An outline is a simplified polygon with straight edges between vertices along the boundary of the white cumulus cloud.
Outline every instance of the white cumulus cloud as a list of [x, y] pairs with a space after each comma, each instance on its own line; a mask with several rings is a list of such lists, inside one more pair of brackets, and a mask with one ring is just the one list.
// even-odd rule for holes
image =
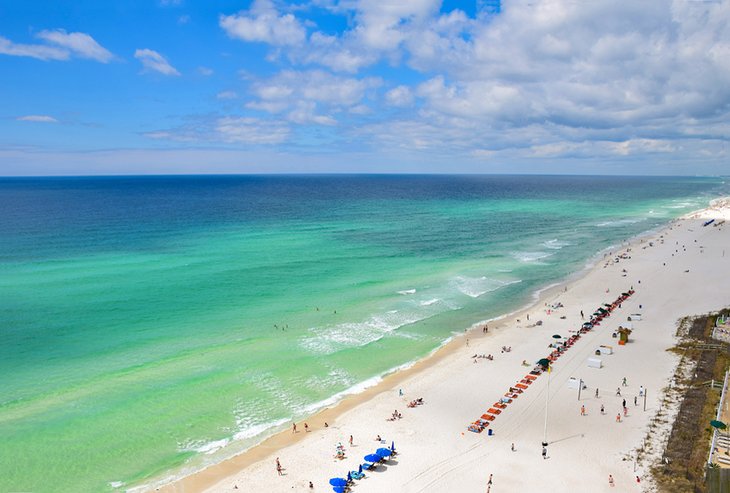
[[74, 32], [69, 33], [62, 29], [44, 30], [35, 35], [47, 44], [31, 44], [15, 43], [4, 37], [0, 36], [0, 54], [29, 57], [41, 60], [52, 60], [65, 61], [74, 58], [84, 58], [106, 63], [114, 59], [114, 55], [102, 46], [86, 33]]
[[153, 50], [147, 49], [137, 49], [135, 52], [134, 57], [139, 59], [146, 71], [154, 71], [169, 76], [177, 76], [181, 75], [161, 54]]
[[16, 120], [21, 121], [37, 122], [46, 123], [57, 123], [58, 121], [57, 119], [51, 116], [47, 115], [27, 115], [21, 116], [16, 118]]
[[63, 28], [51, 31], [48, 30], [38, 33], [37, 37], [51, 43], [68, 50], [76, 56], [80, 58], [85, 58], [95, 60], [106, 64], [114, 58], [113, 54], [98, 43], [89, 35], [85, 33], [77, 32], [67, 33]]
[[306, 30], [293, 14], [280, 15], [271, 0], [256, 0], [248, 11], [244, 11], [231, 15], [221, 15], [219, 21], [220, 25], [230, 37], [252, 42], [262, 42], [278, 46], [291, 45], [296, 45], [303, 42], [306, 37]]

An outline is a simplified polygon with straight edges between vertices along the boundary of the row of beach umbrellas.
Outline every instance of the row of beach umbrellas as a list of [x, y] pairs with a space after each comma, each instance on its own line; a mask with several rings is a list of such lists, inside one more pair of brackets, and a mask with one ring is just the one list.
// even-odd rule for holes
[[[390, 448], [385, 447], [379, 448], [374, 453], [364, 456], [364, 460], [370, 463], [374, 463], [379, 462], [395, 453], [395, 446], [393, 441]], [[336, 477], [329, 480], [330, 485], [332, 486], [335, 493], [344, 493], [348, 483], [352, 480], [352, 476], [350, 472], [348, 472], [347, 478]], [[362, 473], [363, 465], [359, 465], [358, 473]]]

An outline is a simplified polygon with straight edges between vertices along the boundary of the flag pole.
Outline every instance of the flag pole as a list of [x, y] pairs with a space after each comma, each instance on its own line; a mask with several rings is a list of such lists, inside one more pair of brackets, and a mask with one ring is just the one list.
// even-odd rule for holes
[[548, 412], [549, 390], [550, 379], [551, 369], [552, 371], [551, 365], [548, 365], [547, 373], [548, 373], [547, 385], [546, 398], [545, 409], [544, 430], [543, 447], [546, 447], [548, 445], [547, 438], [547, 432]]

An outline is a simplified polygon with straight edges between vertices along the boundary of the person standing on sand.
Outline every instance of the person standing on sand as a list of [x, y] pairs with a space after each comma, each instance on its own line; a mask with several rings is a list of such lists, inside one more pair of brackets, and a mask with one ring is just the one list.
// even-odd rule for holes
[[351, 434], [349, 437], [349, 444], [352, 448], [353, 444], [353, 437]]
[[547, 457], [547, 449], [548, 448], [544, 447], [542, 449], [542, 455], [543, 459], [546, 459]]
[[609, 473], [608, 482], [610, 487], [614, 487], [615, 486], [613, 477]]
[[307, 423], [305, 421], [304, 426], [305, 432], [309, 432], [309, 428]]
[[620, 388], [617, 388], [616, 395], [617, 396], [621, 396]]
[[605, 409], [603, 403], [601, 406], [601, 413], [602, 415], [605, 414]]
[[585, 406], [586, 405], [582, 405], [581, 408], [581, 416], [585, 416], [586, 415]]
[[621, 422], [621, 417], [620, 413], [617, 413], [616, 418], [616, 422], [619, 423]]
[[487, 486], [491, 486], [492, 485], [493, 475], [494, 474], [490, 474], [489, 479], [487, 484], [489, 485]]
[[625, 377], [623, 377], [622, 384], [622, 386], [626, 387], [627, 385], [627, 378]]
[[599, 396], [599, 390], [597, 387], [595, 393], [595, 398], [598, 398]]
[[514, 452], [515, 450], [515, 446], [513, 442], [511, 445], [511, 451]]
[[293, 423], [292, 429], [292, 433], [296, 433], [297, 432], [297, 428], [296, 423]]

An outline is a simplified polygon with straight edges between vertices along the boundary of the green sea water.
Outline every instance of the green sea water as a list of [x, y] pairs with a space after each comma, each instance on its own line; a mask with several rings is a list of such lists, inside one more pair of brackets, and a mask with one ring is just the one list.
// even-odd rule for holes
[[705, 204], [722, 190], [723, 180], [711, 178], [663, 178], [468, 176], [293, 176], [285, 177], [189, 177], [22, 179], [0, 179], [0, 404], [0, 491], [108, 491], [146, 485], [193, 471], [248, 448], [275, 431], [373, 383], [385, 373], [421, 358], [473, 323], [505, 314], [529, 303], [537, 290], [581, 270], [598, 252]]

